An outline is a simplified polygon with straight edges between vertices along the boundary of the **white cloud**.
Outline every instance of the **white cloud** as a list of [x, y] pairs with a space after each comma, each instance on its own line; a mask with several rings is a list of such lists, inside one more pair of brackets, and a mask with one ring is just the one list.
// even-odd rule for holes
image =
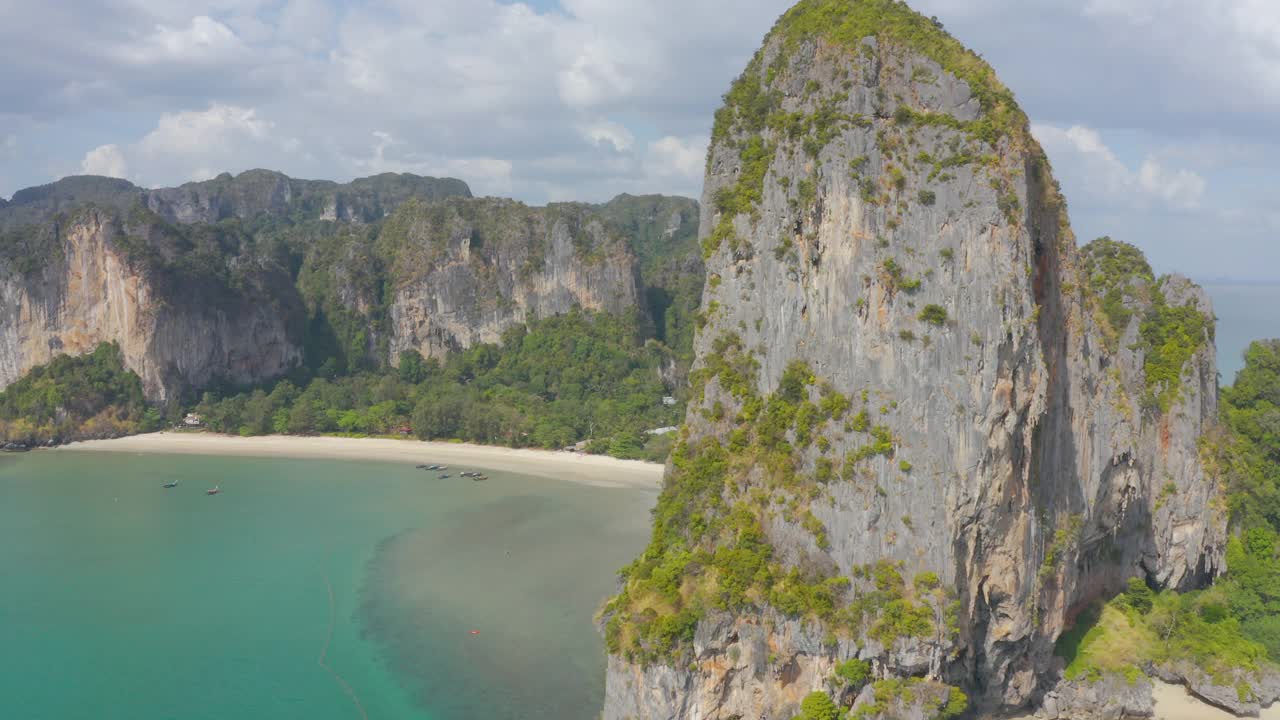
[[587, 108], [623, 98], [630, 93], [634, 86], [632, 81], [624, 75], [611, 56], [611, 47], [598, 43], [589, 43], [581, 48], [568, 67], [561, 70], [558, 74], [560, 97], [570, 107]]
[[111, 144], [100, 146], [86, 153], [81, 163], [81, 172], [127, 178], [144, 185], [174, 184], [182, 181], [207, 179], [225, 171], [235, 171], [257, 167], [269, 167], [287, 157], [298, 146], [293, 138], [276, 138], [273, 134], [274, 124], [260, 117], [255, 109], [215, 103], [206, 110], [165, 113], [160, 116], [155, 127], [136, 142], [123, 145]]
[[146, 135], [139, 144], [140, 148], [149, 153], [156, 154], [188, 152], [202, 146], [220, 146], [238, 136], [260, 139], [265, 137], [271, 130], [274, 124], [259, 118], [256, 109], [215, 103], [204, 111], [187, 111], [162, 114], [155, 129]]
[[[0, 88], [0, 107], [54, 116], [70, 138], [100, 114], [114, 113], [111, 127], [152, 112], [157, 126], [137, 125], [102, 141], [116, 143], [135, 182], [169, 185], [210, 173], [267, 165], [300, 176], [342, 179], [378, 168], [451, 172], [489, 192], [507, 192], [536, 203], [565, 193], [583, 200], [605, 200], [613, 190], [698, 192], [688, 167], [669, 142], [651, 151], [655, 137], [685, 139], [705, 131], [722, 94], [770, 25], [792, 0], [652, 0], [641, 4], [606, 0], [569, 0], [553, 3], [501, 0], [370, 0], [356, 3], [310, 0], [104, 0], [105, 7], [83, 0], [0, 9], [0, 61], [13, 71]], [[88, 148], [48, 148], [33, 179], [43, 181], [50, 168], [76, 168]], [[37, 40], [19, 27], [59, 27], [59, 34]], [[373, 132], [385, 132], [396, 141], [377, 156]], [[253, 109], [250, 119], [214, 112], [219, 108]], [[268, 118], [271, 125], [259, 133], [252, 125]], [[665, 150], [671, 159], [650, 159]]]
[[1177, 70], [1198, 81], [1198, 86], [1186, 88], [1188, 96], [1182, 102], [1208, 97], [1237, 106], [1254, 106], [1261, 101], [1274, 108], [1280, 106], [1280, 4], [1272, 0], [1090, 0], [1082, 7], [1084, 16], [1097, 22], [1099, 30], [1127, 40], [1135, 53], [1158, 58]]
[[278, 35], [282, 41], [301, 46], [311, 53], [324, 50], [333, 28], [334, 14], [329, 5], [323, 0], [289, 0], [280, 12], [278, 23]]
[[96, 175], [119, 178], [128, 178], [128, 165], [123, 153], [116, 144], [107, 144], [96, 148], [86, 153], [81, 163], [81, 173], [87, 175]]
[[[360, 0], [63, 0], [22, 4], [0, 0], [0, 139], [16, 133], [14, 147], [0, 146], [0, 184], [16, 188], [89, 166], [111, 170], [115, 157], [90, 147], [113, 142], [122, 162], [113, 167], [143, 184], [175, 184], [194, 177], [264, 166], [302, 177], [342, 179], [387, 170], [462, 177], [479, 193], [509, 194], [533, 203], [553, 199], [604, 200], [617, 191], [699, 193], [707, 132], [720, 98], [776, 18], [795, 0]], [[1206, 246], [1202, 238], [1227, 211], [1255, 238], [1248, 254], [1280, 268], [1271, 196], [1280, 155], [1280, 0], [908, 0], [925, 15], [937, 15], [952, 33], [989, 59], [1035, 120], [1068, 194], [1077, 227], [1149, 241], [1168, 267], [1214, 266], [1221, 275], [1231, 272], [1224, 248]], [[95, 137], [91, 145], [75, 146], [57, 139]], [[102, 127], [121, 128], [118, 136], [96, 139]], [[58, 28], [56, 33], [31, 33], [31, 27]]]
[[488, 157], [439, 157], [416, 152], [406, 143], [398, 140], [386, 131], [375, 131], [371, 134], [374, 140], [367, 156], [349, 159], [354, 174], [367, 175], [389, 172], [417, 174], [421, 175], [457, 177], [464, 179], [471, 185], [473, 192], [479, 195], [494, 195], [511, 194], [513, 164], [506, 160]]
[[129, 154], [136, 158], [134, 165], [140, 166], [140, 182], [154, 182], [161, 177], [180, 177], [185, 180], [208, 179], [227, 169], [228, 160], [234, 158], [238, 165], [247, 160], [253, 168], [271, 162], [266, 158], [283, 150], [284, 144], [273, 144], [270, 135], [274, 124], [259, 117], [255, 109], [214, 103], [206, 111], [189, 111], [162, 114], [155, 129], [129, 148]]
[[126, 62], [137, 65], [146, 65], [168, 62], [208, 62], [229, 59], [246, 50], [237, 35], [226, 25], [205, 15], [199, 15], [191, 18], [187, 26], [178, 28], [161, 25], [155, 26], [154, 31], [139, 44], [121, 47], [118, 52]]
[[1076, 125], [1065, 129], [1049, 125], [1036, 124], [1032, 126], [1033, 133], [1045, 148], [1059, 173], [1068, 181], [1068, 186], [1084, 189], [1098, 203], [1142, 209], [1154, 201], [1175, 209], [1191, 210], [1199, 207], [1207, 186], [1205, 179], [1195, 172], [1185, 169], [1170, 170], [1154, 157], [1146, 157], [1136, 170], [1127, 166], [1104, 141], [1096, 130]]
[[686, 188], [699, 186], [704, 175], [706, 151], [710, 139], [705, 136], [680, 138], [672, 136], [667, 136], [649, 144], [644, 164], [646, 175], [653, 179], [674, 180]]
[[577, 128], [585, 140], [594, 146], [599, 147], [606, 143], [610, 144], [618, 152], [627, 152], [633, 146], [635, 139], [633, 134], [624, 126], [614, 122], [605, 120], [601, 120], [581, 125]]
[[1157, 161], [1151, 158], [1146, 158], [1137, 174], [1137, 183], [1142, 192], [1149, 196], [1161, 199], [1170, 206], [1183, 209], [1195, 209], [1199, 207], [1206, 188], [1206, 180], [1196, 173], [1187, 169], [1167, 170]]

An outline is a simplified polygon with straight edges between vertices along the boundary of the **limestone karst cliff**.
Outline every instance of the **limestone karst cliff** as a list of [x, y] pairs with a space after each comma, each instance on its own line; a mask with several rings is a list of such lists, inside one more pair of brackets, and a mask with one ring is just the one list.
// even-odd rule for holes
[[[325, 220], [353, 223], [379, 220], [411, 196], [429, 200], [471, 193], [461, 181], [385, 174], [344, 185], [291, 179], [279, 173], [257, 170], [175, 188], [146, 190], [120, 179], [74, 176], [49, 185], [19, 191], [0, 214], [0, 387], [59, 354], [83, 355], [102, 342], [118, 342], [127, 366], [141, 377], [149, 399], [169, 403], [181, 393], [217, 382], [244, 385], [276, 377], [303, 361], [308, 314], [292, 277], [291, 247], [327, 230]], [[310, 221], [311, 227], [287, 237], [287, 229]]]
[[391, 271], [397, 282], [391, 306], [392, 354], [412, 348], [428, 358], [478, 344], [499, 342], [502, 331], [510, 326], [563, 313], [573, 307], [619, 314], [642, 307], [638, 269], [626, 240], [581, 206], [555, 206], [536, 210], [512, 201], [473, 202], [447, 203], [417, 216], [406, 213], [389, 232], [403, 231], [410, 244], [396, 252]]
[[1210, 304], [1201, 289], [1180, 277], [1159, 279], [1108, 244], [1077, 250], [1064, 201], [1024, 115], [989, 67], [936, 25], [895, 0], [803, 0], [780, 19], [717, 112], [702, 203], [701, 237], [708, 264], [690, 407], [656, 512], [652, 546], [623, 572], [622, 589], [602, 613], [609, 650], [605, 718], [792, 718], [809, 692], [823, 689], [867, 717], [948, 717], [966, 704], [954, 686], [985, 711], [1037, 702], [1060, 678], [1053, 644], [1081, 607], [1139, 576], [1156, 588], [1190, 588], [1221, 569], [1227, 522], [1216, 481], [1201, 465], [1198, 437], [1216, 418], [1217, 388]]
[[149, 399], [166, 402], [213, 384], [246, 385], [278, 377], [301, 363], [325, 371], [383, 367], [411, 348], [431, 357], [498, 339], [511, 326], [581, 308], [620, 314], [631, 311], [683, 329], [682, 342], [691, 346], [693, 285], [685, 289], [683, 304], [673, 313], [670, 293], [653, 302], [647, 296], [666, 287], [670, 278], [637, 262], [637, 254], [667, 255], [694, 246], [698, 205], [681, 198], [621, 198], [607, 205], [562, 204], [539, 208], [501, 199], [473, 199], [463, 182], [384, 174], [346, 184], [296, 180], [275, 172], [257, 170], [175, 188], [144, 190], [122, 180], [79, 176], [19, 192], [0, 214], [0, 388], [60, 353], [83, 354], [103, 342], [118, 342], [127, 367], [140, 374]]
[[6, 236], [8, 253], [0, 262], [0, 384], [7, 385], [58, 354], [82, 355], [104, 342], [118, 342], [127, 367], [139, 375], [149, 398], [166, 402], [184, 388], [199, 387], [217, 379], [244, 384], [281, 374], [301, 359], [298, 341], [302, 331], [302, 305], [288, 274], [278, 263], [246, 246], [249, 239], [236, 232], [189, 233], [167, 225], [148, 213], [124, 214], [113, 209], [84, 206]]
[[540, 208], [505, 199], [487, 198], [408, 204], [376, 227], [348, 227], [308, 243], [298, 282], [314, 314], [322, 316], [334, 333], [320, 355], [340, 355], [349, 367], [397, 362], [400, 353], [409, 349], [431, 358], [486, 342], [495, 342], [511, 326], [564, 313], [573, 307], [619, 314], [633, 311], [654, 322], [656, 337], [678, 352], [690, 352], [695, 298], [690, 281], [701, 287], [700, 263], [690, 274], [672, 273], [670, 263], [691, 255], [697, 229], [697, 204], [690, 199], [656, 196], [637, 198], [624, 196], [602, 205], [563, 203]]
[[350, 318], [346, 325], [367, 335], [346, 342], [366, 342], [369, 355], [395, 362], [401, 352], [414, 349], [425, 357], [437, 357], [484, 342], [498, 342], [503, 331], [514, 325], [567, 312], [574, 307], [617, 314], [632, 310], [644, 313], [637, 263], [625, 236], [596, 215], [589, 205], [563, 204], [537, 209], [509, 199], [456, 199], [438, 203], [410, 203], [391, 216], [376, 235], [351, 231], [319, 244], [303, 266], [303, 286], [322, 299], [329, 315]]

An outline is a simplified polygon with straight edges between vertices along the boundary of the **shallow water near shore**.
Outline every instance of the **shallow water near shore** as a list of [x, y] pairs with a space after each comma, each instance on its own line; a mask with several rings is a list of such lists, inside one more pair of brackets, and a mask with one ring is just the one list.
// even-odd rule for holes
[[[643, 548], [656, 490], [598, 488], [500, 472], [481, 484], [455, 477], [445, 480], [405, 465], [366, 462], [88, 453], [37, 453], [0, 457], [0, 717], [36, 719], [286, 718], [336, 719], [597, 718], [603, 693], [603, 649], [590, 615], [613, 588], [613, 572]], [[223, 494], [204, 495], [216, 483]]]

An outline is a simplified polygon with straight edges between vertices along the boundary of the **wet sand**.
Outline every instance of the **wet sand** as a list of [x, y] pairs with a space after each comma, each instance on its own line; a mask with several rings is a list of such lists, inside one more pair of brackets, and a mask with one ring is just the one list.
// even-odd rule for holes
[[111, 440], [100, 440], [75, 443], [52, 450], [56, 452], [96, 451], [101, 452], [211, 455], [381, 461], [420, 464], [438, 464], [519, 473], [601, 487], [657, 489], [661, 485], [663, 465], [574, 453], [410, 440], [277, 436], [243, 437], [204, 433], [155, 433]]

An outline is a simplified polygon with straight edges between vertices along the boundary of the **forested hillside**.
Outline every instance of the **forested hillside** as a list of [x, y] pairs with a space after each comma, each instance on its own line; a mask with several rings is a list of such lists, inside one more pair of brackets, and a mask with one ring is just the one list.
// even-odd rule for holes
[[[13, 384], [3, 437], [22, 446], [103, 434], [107, 416], [113, 434], [141, 431], [131, 382], [140, 380], [141, 394], [171, 421], [198, 403], [214, 428], [236, 433], [398, 433], [407, 427], [420, 436], [553, 448], [592, 439], [591, 450], [633, 458], [666, 441], [644, 431], [678, 423], [704, 275], [696, 247], [699, 205], [686, 198], [624, 195], [606, 204], [561, 203], [539, 208], [497, 198], [475, 199], [461, 182], [389, 174], [339, 184], [297, 180], [265, 170], [167, 189], [147, 190], [109, 178], [77, 177], [20, 192], [0, 212], [0, 282], [17, 302], [0, 311], [0, 383], [49, 375], [63, 389], [66, 363], [103, 345], [114, 349], [118, 396], [92, 396], [95, 410], [68, 411], [50, 394], [55, 422], [29, 401], [29, 381]], [[112, 414], [87, 422], [107, 407]]]
[[677, 424], [683, 409], [660, 402], [666, 391], [659, 372], [669, 353], [646, 336], [639, 311], [622, 315], [574, 312], [507, 330], [500, 343], [479, 345], [449, 356], [442, 363], [407, 350], [400, 355], [398, 367], [326, 377], [296, 383], [287, 379], [268, 387], [224, 397], [209, 392], [195, 408], [212, 430], [243, 435], [339, 433], [361, 435], [409, 434], [424, 439], [454, 439], [516, 447], [560, 448], [590, 438], [589, 451], [622, 458], [664, 460], [672, 435], [652, 436], [644, 431]]
[[39, 367], [0, 393], [0, 444], [19, 449], [52, 442], [57, 443], [80, 439], [115, 437], [160, 429], [164, 423], [160, 412], [146, 403], [138, 376], [124, 367], [118, 346], [104, 343], [87, 355], [77, 357], [59, 356], [47, 365]]

